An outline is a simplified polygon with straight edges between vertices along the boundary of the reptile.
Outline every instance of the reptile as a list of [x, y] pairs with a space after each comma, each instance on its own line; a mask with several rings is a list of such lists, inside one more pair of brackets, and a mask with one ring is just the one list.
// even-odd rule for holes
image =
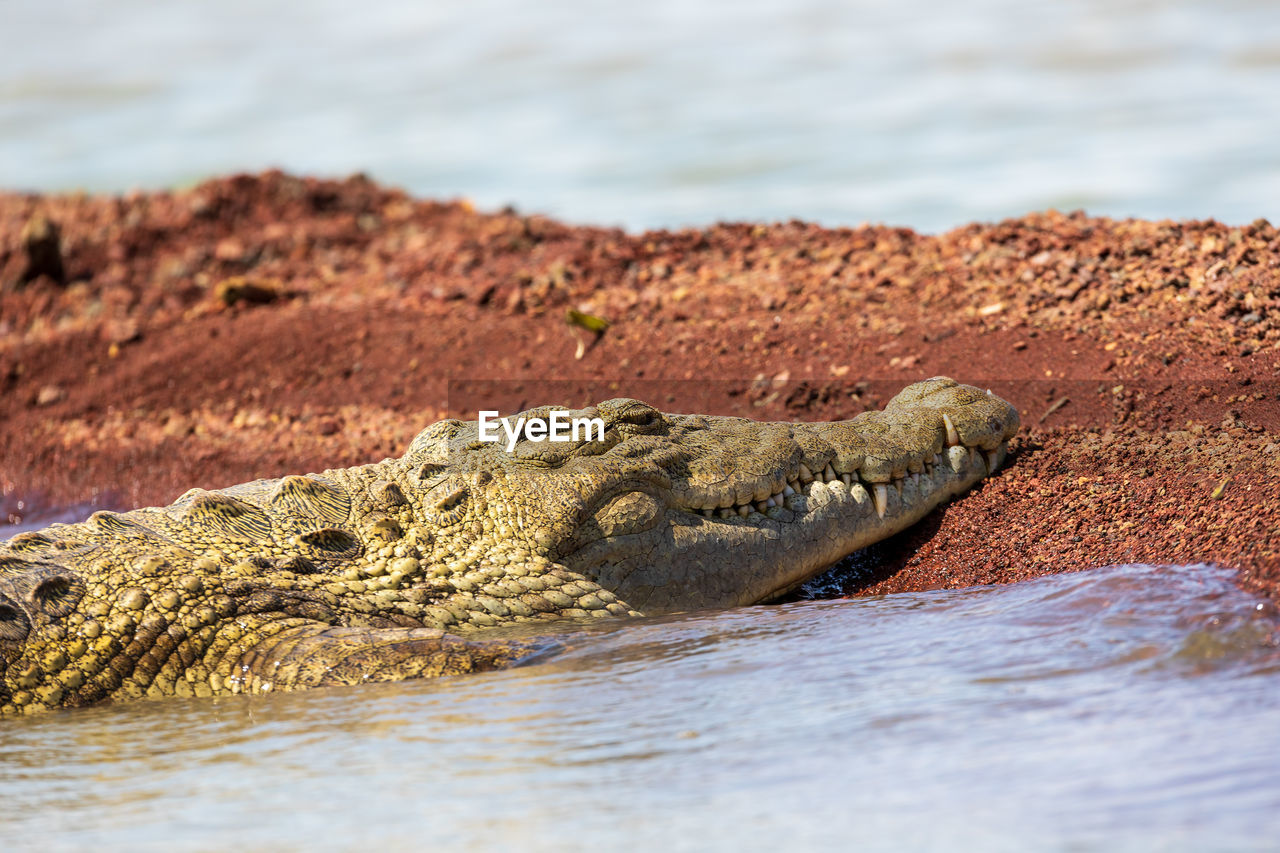
[[[541, 657], [550, 624], [769, 602], [853, 552], [910, 526], [942, 503], [964, 492], [1001, 466], [1020, 421], [1014, 407], [989, 392], [939, 377], [907, 386], [881, 410], [824, 423], [767, 423], [732, 417], [668, 414], [634, 399], [613, 399], [579, 410], [545, 406], [521, 413], [527, 424], [550, 420], [552, 411], [601, 420], [605, 428], [567, 441], [485, 441], [476, 422], [442, 420], [417, 435], [403, 456], [363, 466], [257, 481], [215, 491], [191, 489], [169, 506], [93, 513], [86, 521], [17, 534], [0, 546], [0, 713], [15, 714], [139, 697], [247, 694], [486, 671]], [[534, 631], [506, 627], [533, 622]]]

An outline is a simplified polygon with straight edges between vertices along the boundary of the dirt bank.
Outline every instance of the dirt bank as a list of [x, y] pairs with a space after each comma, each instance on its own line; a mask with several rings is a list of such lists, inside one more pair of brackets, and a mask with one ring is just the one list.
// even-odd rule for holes
[[[1019, 405], [1025, 426], [1010, 467], [976, 492], [883, 547], [879, 572], [859, 591], [884, 592], [1004, 581], [1121, 562], [1213, 562], [1238, 568], [1243, 586], [1280, 598], [1280, 233], [1264, 221], [1237, 228], [1213, 222], [1114, 221], [1052, 212], [930, 236], [892, 228], [826, 229], [804, 223], [719, 225], [700, 230], [638, 234], [565, 224], [516, 212], [480, 213], [465, 204], [418, 201], [359, 177], [333, 182], [270, 173], [214, 180], [188, 191], [123, 197], [0, 195], [0, 521], [86, 500], [118, 508], [168, 502], [185, 490], [398, 455], [418, 428], [443, 416], [475, 417], [475, 410], [614, 396], [638, 396], [663, 407], [784, 420], [846, 417], [883, 402], [902, 384], [939, 373], [991, 388]], [[568, 308], [609, 319], [601, 337], [565, 322]], [[49, 260], [49, 224], [61, 245], [60, 264]]]

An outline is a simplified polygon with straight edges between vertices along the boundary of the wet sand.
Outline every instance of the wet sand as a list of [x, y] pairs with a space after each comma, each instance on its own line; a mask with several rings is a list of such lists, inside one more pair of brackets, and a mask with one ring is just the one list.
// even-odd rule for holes
[[[666, 409], [792, 420], [842, 418], [884, 403], [901, 385], [938, 373], [990, 388], [1018, 405], [1025, 425], [1008, 466], [979, 489], [882, 546], [877, 574], [848, 593], [875, 593], [1001, 582], [1119, 563], [1213, 563], [1236, 568], [1242, 587], [1280, 598], [1280, 234], [1268, 223], [1117, 221], [1051, 212], [929, 236], [887, 227], [828, 229], [803, 223], [718, 225], [698, 230], [642, 233], [571, 225], [513, 211], [480, 213], [467, 204], [422, 201], [358, 177], [332, 182], [270, 173], [213, 180], [183, 192], [101, 196], [0, 194], [0, 520], [33, 519], [51, 508], [86, 502], [116, 508], [169, 502], [186, 490], [398, 456], [418, 429], [444, 416], [475, 418], [477, 405], [506, 409], [551, 402], [579, 405], [594, 397], [637, 396]], [[565, 322], [571, 308], [611, 323], [601, 336]]]

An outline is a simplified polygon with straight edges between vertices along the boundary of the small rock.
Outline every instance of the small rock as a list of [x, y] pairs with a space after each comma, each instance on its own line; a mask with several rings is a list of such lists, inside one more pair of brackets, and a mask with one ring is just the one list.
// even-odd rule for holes
[[245, 256], [246, 252], [244, 245], [239, 241], [234, 238], [229, 237], [222, 240], [216, 245], [214, 253], [216, 258], [223, 261], [239, 261]]
[[214, 296], [219, 302], [229, 307], [238, 303], [251, 304], [267, 304], [275, 301], [283, 295], [283, 289], [280, 282], [270, 279], [251, 279], [241, 276], [234, 276], [218, 282], [214, 288]]
[[47, 406], [52, 405], [63, 400], [66, 396], [65, 390], [58, 386], [54, 385], [46, 385], [39, 389], [36, 399], [36, 406]]
[[138, 340], [142, 336], [137, 321], [130, 319], [111, 321], [104, 325], [103, 334], [109, 344], [116, 345], [124, 344]]
[[18, 285], [24, 285], [41, 276], [47, 276], [59, 285], [66, 285], [66, 280], [59, 226], [41, 213], [36, 213], [28, 219], [22, 230], [20, 237], [27, 260], [26, 265], [18, 279]]

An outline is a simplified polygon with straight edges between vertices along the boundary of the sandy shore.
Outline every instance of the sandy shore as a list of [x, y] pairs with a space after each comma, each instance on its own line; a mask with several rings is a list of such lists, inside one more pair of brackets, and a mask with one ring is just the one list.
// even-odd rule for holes
[[[893, 228], [826, 229], [804, 223], [719, 225], [700, 230], [635, 234], [416, 199], [358, 177], [335, 183], [271, 173], [214, 180], [188, 191], [115, 197], [0, 194], [0, 518], [26, 518], [79, 501], [117, 508], [168, 502], [187, 489], [369, 461], [400, 453], [417, 430], [443, 416], [475, 418], [476, 410], [634, 395], [666, 409], [794, 420], [845, 417], [882, 404], [903, 384], [940, 373], [992, 389], [1019, 406], [1025, 426], [1009, 466], [977, 491], [881, 547], [878, 576], [850, 592], [876, 593], [998, 582], [1125, 562], [1216, 563], [1237, 568], [1242, 586], [1280, 598], [1280, 232], [1267, 223], [1113, 221], [1052, 212], [930, 236]], [[571, 308], [611, 321], [600, 337], [565, 322]]]

